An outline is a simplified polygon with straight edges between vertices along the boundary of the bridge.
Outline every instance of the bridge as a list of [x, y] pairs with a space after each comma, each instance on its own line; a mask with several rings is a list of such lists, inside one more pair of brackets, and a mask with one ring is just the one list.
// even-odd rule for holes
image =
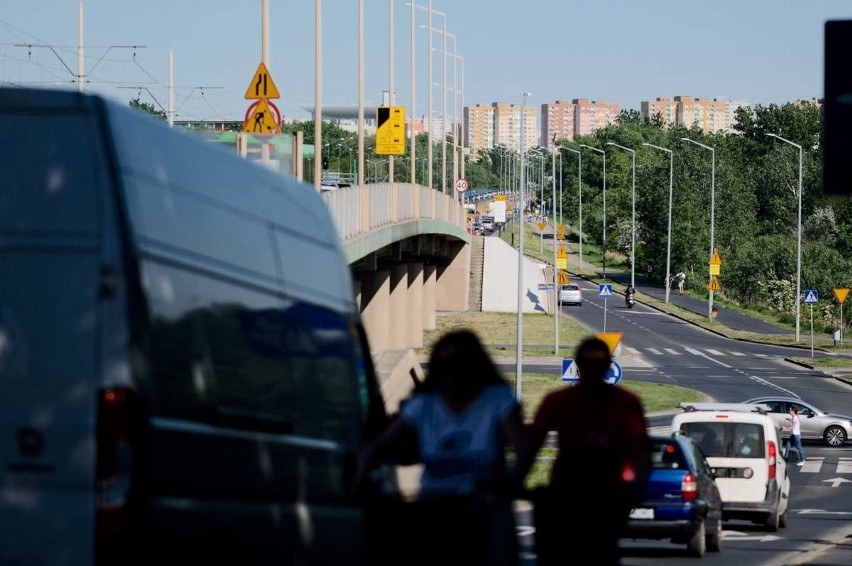
[[322, 193], [334, 220], [352, 271], [355, 287], [354, 291], [372, 349], [376, 351], [399, 350], [423, 347], [423, 331], [435, 329], [436, 312], [440, 310], [467, 310], [469, 295], [470, 234], [466, 230], [466, 213], [461, 204], [451, 196], [424, 186], [407, 183], [376, 183]]

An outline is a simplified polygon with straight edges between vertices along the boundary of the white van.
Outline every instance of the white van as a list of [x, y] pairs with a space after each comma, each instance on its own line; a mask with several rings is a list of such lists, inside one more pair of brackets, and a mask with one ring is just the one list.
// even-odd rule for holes
[[0, 564], [80, 565], [181, 563], [192, 564], [364, 564], [365, 514], [350, 492], [356, 456], [367, 436], [383, 424], [384, 410], [354, 296], [350, 272], [332, 219], [318, 191], [167, 127], [151, 117], [97, 97], [68, 92], [0, 88], [0, 176], [0, 482]]
[[673, 416], [671, 431], [689, 436], [700, 446], [713, 470], [723, 503], [723, 520], [740, 519], [762, 524], [772, 533], [787, 524], [790, 483], [785, 461], [781, 456], [781, 441], [773, 420], [765, 413], [769, 407], [758, 405], [711, 403], [683, 403], [684, 412]]

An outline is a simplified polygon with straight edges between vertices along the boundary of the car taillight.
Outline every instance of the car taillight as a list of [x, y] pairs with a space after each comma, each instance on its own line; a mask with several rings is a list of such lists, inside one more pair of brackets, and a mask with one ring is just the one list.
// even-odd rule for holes
[[132, 392], [122, 388], [110, 388], [100, 392], [98, 400], [97, 433], [96, 487], [98, 531], [103, 534], [118, 534], [124, 531], [126, 524], [126, 507], [130, 489], [132, 462], [132, 454], [130, 441]]
[[769, 458], [768, 462], [769, 466], [769, 480], [776, 478], [777, 454], [777, 447], [774, 441], [768, 441], [768, 450]]
[[691, 501], [697, 499], [697, 480], [691, 472], [687, 472], [682, 481], [681, 490], [682, 499], [686, 501]]

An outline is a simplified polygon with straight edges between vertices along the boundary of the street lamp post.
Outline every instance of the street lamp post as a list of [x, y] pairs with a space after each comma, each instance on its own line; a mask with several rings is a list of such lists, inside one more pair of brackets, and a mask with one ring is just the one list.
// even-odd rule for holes
[[613, 146], [631, 153], [632, 159], [632, 223], [631, 246], [630, 263], [631, 261], [631, 287], [635, 288], [635, 247], [636, 225], [635, 198], [635, 150], [620, 145], [612, 142], [607, 142], [607, 145]]
[[798, 149], [799, 157], [798, 180], [798, 210], [797, 233], [797, 265], [796, 288], [795, 314], [796, 324], [795, 338], [798, 343], [800, 339], [800, 314], [801, 292], [801, 261], [802, 239], [802, 184], [803, 162], [803, 153], [802, 146], [775, 134], [771, 133], [767, 133], [766, 135], [786, 143]]
[[670, 166], [669, 185], [668, 225], [667, 242], [666, 275], [665, 283], [666, 287], [665, 294], [665, 302], [669, 304], [670, 296], [670, 283], [671, 265], [670, 267], [671, 257], [672, 227], [673, 188], [673, 151], [650, 143], [643, 143], [642, 145], [656, 149], [665, 152], [669, 155]]
[[[518, 259], [517, 318], [517, 340], [515, 392], [517, 401], [521, 399], [522, 387], [522, 360], [523, 338], [523, 272], [524, 250], [523, 223], [523, 206], [525, 174], [524, 169], [524, 139], [522, 135], [520, 142], [520, 168], [518, 209], [520, 217]], [[521, 129], [523, 132], [524, 108], [527, 98], [531, 93], [525, 91], [522, 95], [521, 114]]]
[[580, 148], [585, 148], [601, 154], [603, 158], [603, 171], [602, 194], [602, 214], [603, 218], [602, 227], [602, 267], [603, 277], [606, 277], [606, 225], [606, 153], [604, 150], [580, 143]]
[[579, 216], [578, 220], [579, 224], [579, 246], [580, 266], [582, 269], [583, 263], [583, 218], [582, 211], [583, 213], [582, 200], [582, 155], [581, 151], [565, 147], [562, 149], [578, 154], [578, 174], [579, 206], [578, 205], [579, 212]]
[[[687, 138], [681, 138], [682, 140], [693, 144], [703, 148], [711, 152], [711, 203], [710, 236], [710, 257], [713, 257], [714, 247], [714, 230], [715, 220], [714, 216], [715, 210], [715, 148]], [[709, 292], [708, 313], [708, 317], [712, 318], [714, 292], [711, 288]]]

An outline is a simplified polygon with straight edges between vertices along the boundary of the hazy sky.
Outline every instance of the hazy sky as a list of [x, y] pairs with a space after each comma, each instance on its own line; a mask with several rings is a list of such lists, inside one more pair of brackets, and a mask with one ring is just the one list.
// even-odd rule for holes
[[[457, 53], [465, 58], [465, 104], [520, 101], [523, 90], [533, 93], [527, 103], [535, 106], [558, 99], [591, 98], [638, 109], [640, 101], [660, 96], [684, 95], [741, 99], [763, 104], [823, 96], [823, 25], [829, 19], [852, 19], [852, 0], [584, 0], [433, 0], [433, 9], [447, 13], [447, 31], [457, 36]], [[141, 99], [167, 106], [168, 52], [174, 51], [177, 119], [221, 118], [242, 119], [248, 102], [242, 97], [261, 58], [261, 0], [84, 0], [87, 89], [127, 102], [141, 90]], [[68, 67], [76, 73], [78, 0], [0, 0], [0, 83], [75, 88]], [[283, 98], [277, 101], [285, 116], [304, 119], [314, 100], [314, 0], [270, 0], [270, 72]], [[329, 105], [357, 104], [357, 0], [323, 0], [323, 103]], [[365, 95], [368, 106], [381, 102], [382, 91], [388, 90], [388, 0], [365, 0]], [[394, 1], [394, 81], [398, 104], [411, 106], [410, 9], [403, 0]], [[427, 30], [416, 28], [417, 117], [427, 113]], [[433, 60], [434, 83], [442, 82], [440, 53]], [[442, 110], [441, 85], [433, 90], [433, 109]], [[416, 25], [427, 25], [427, 10], [417, 10]], [[52, 45], [59, 57], [46, 47], [18, 47], [20, 43]], [[435, 14], [432, 26], [443, 28], [443, 18]], [[433, 46], [440, 49], [443, 37], [436, 31]], [[451, 62], [447, 74], [450, 88], [453, 83]], [[461, 68], [459, 64], [457, 85], [461, 88]]]

